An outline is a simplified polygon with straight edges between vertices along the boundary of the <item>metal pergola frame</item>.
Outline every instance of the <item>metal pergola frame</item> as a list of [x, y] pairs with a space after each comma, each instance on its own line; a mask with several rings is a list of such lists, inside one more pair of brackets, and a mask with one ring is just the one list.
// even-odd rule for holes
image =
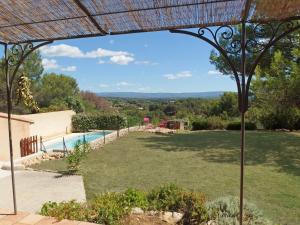
[[[285, 20], [277, 21], [276, 23], [268, 22], [256, 23], [247, 21], [250, 5], [250, 1], [247, 2], [241, 23], [232, 23], [232, 25], [221, 25], [217, 27], [210, 28], [209, 26], [199, 28], [198, 32], [194, 32], [185, 30], [178, 30], [176, 29], [168, 30], [172, 33], [188, 35], [199, 39], [207, 43], [217, 50], [224, 59], [231, 69], [237, 86], [239, 109], [241, 120], [241, 140], [240, 163], [240, 213], [239, 217], [240, 225], [243, 225], [244, 176], [245, 154], [245, 114], [249, 107], [248, 98], [249, 100], [249, 92], [251, 81], [257, 66], [261, 61], [266, 52], [271, 48], [279, 41], [296, 30], [300, 30], [300, 17], [293, 17]], [[13, 194], [14, 213], [17, 214], [17, 208], [14, 169], [11, 120], [12, 110], [12, 106], [13, 82], [17, 79], [19, 69], [26, 58], [34, 51], [41, 47], [51, 43], [56, 40], [79, 38], [101, 36], [108, 34], [93, 20], [93, 18], [86, 10], [79, 0], [75, 0], [76, 4], [83, 10], [98, 29], [101, 33], [94, 35], [87, 35], [65, 38], [48, 39], [29, 41], [25, 43], [6, 43], [0, 42], [4, 47], [4, 58], [3, 69], [6, 80], [7, 102], [9, 142], [11, 171], [12, 188]], [[249, 69], [246, 65], [247, 59], [247, 53], [255, 53], [257, 56]], [[240, 56], [240, 68], [237, 68], [233, 61], [228, 56], [234, 54]], [[252, 29], [254, 38], [247, 37], [246, 26], [250, 24], [254, 25]], [[219, 38], [229, 42], [232, 47], [226, 48], [219, 42]], [[236, 39], [234, 31], [234, 26], [239, 26], [240, 30], [240, 37]], [[260, 42], [260, 38], [267, 38], [267, 42]], [[268, 32], [261, 27], [263, 26], [268, 27]], [[12, 47], [9, 55], [8, 51], [8, 47]], [[129, 33], [144, 32], [142, 31], [134, 31]], [[271, 36], [265, 36], [271, 34]]]

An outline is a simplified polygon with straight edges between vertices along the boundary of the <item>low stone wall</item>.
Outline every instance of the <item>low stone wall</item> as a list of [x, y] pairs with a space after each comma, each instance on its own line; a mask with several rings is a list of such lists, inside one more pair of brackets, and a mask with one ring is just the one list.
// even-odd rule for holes
[[103, 145], [111, 142], [115, 140], [119, 137], [125, 136], [126, 135], [130, 132], [134, 132], [143, 131], [145, 130], [145, 126], [133, 126], [135, 127], [125, 128], [118, 131], [113, 131], [112, 133], [105, 135], [105, 143], [104, 142], [104, 138], [103, 138], [90, 142], [90, 144], [93, 149], [97, 149], [103, 146]]
[[[31, 155], [14, 160], [15, 168], [21, 170], [30, 165], [38, 163], [43, 161], [57, 159], [63, 157], [63, 153], [56, 153], [50, 152], [46, 153], [39, 151], [40, 152]], [[130, 132], [134, 132], [143, 131], [145, 130], [145, 126], [134, 126], [136, 127], [125, 128], [118, 131], [113, 131], [112, 133], [105, 135], [105, 144], [104, 142], [104, 138], [98, 139], [89, 143], [94, 150], [98, 149], [106, 144], [111, 142], [115, 140], [119, 137], [125, 136], [126, 135]], [[5, 161], [0, 167], [1, 168], [7, 170], [11, 169], [10, 168], [10, 163], [9, 161]]]

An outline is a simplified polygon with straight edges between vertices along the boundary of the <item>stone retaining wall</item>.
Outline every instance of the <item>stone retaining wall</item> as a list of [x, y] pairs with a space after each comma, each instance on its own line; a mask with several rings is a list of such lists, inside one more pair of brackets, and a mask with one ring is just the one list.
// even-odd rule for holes
[[[49, 154], [45, 154], [44, 152], [38, 151], [40, 152], [31, 155], [14, 160], [14, 165], [15, 169], [19, 170], [23, 170], [27, 166], [43, 161], [47, 160], [51, 160], [59, 158], [64, 154], [57, 153], [53, 153], [49, 152]], [[134, 126], [136, 127], [125, 128], [118, 131], [113, 131], [112, 133], [105, 135], [105, 144], [104, 142], [104, 138], [98, 139], [94, 141], [90, 142], [92, 149], [98, 149], [104, 145], [113, 141], [120, 137], [127, 135], [130, 132], [144, 131], [145, 130], [145, 126]], [[0, 168], [7, 170], [10, 170], [10, 163], [10, 161], [3, 162]]]
[[133, 126], [135, 127], [125, 128], [118, 131], [113, 131], [112, 133], [105, 135], [105, 143], [104, 142], [104, 138], [103, 138], [90, 142], [91, 147], [94, 149], [98, 149], [98, 148], [103, 146], [103, 145], [111, 142], [115, 140], [119, 137], [125, 136], [126, 135], [130, 132], [134, 132], [143, 131], [145, 130], [145, 126]]

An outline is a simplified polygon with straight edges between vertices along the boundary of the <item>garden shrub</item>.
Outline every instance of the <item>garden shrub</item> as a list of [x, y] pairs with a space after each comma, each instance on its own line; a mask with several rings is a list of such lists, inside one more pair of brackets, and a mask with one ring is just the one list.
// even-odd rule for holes
[[[210, 220], [215, 220], [217, 225], [239, 225], [239, 198], [230, 196], [221, 198], [207, 204], [207, 209]], [[243, 220], [245, 224], [252, 225], [269, 225], [271, 224], [269, 220], [263, 217], [263, 215], [261, 211], [257, 209], [255, 205], [250, 203], [244, 202], [244, 216]]]
[[97, 114], [77, 114], [72, 117], [72, 124], [73, 132], [86, 132], [90, 130], [117, 130], [125, 127], [126, 126], [126, 122], [124, 118], [119, 115], [115, 115]]
[[147, 197], [149, 202], [149, 207], [154, 210], [169, 211], [177, 211], [181, 208], [182, 198], [182, 194], [183, 190], [172, 183], [171, 185], [165, 185], [154, 189], [150, 191]]
[[211, 130], [220, 129], [224, 129], [225, 127], [226, 122], [220, 117], [216, 116], [212, 116], [210, 117], [204, 118], [200, 118], [193, 121], [192, 124], [192, 130]]
[[209, 125], [207, 120], [203, 118], [201, 119], [197, 119], [197, 120], [192, 122], [192, 130], [207, 130], [209, 129]]
[[137, 207], [144, 209], [147, 209], [148, 205], [148, 201], [147, 198], [146, 193], [135, 189], [127, 189], [129, 190], [125, 191], [121, 198], [121, 201], [124, 207], [130, 207], [128, 208]]
[[223, 129], [225, 128], [225, 124], [224, 120], [220, 117], [216, 116], [210, 116], [212, 117], [208, 117], [207, 120], [209, 127], [209, 129], [213, 129], [211, 130], [218, 129]]
[[69, 172], [74, 172], [78, 170], [80, 165], [80, 163], [83, 159], [87, 157], [88, 152], [92, 151], [91, 150], [91, 146], [87, 142], [78, 140], [75, 145], [73, 151], [69, 152], [66, 158], [67, 165]]
[[[73, 201], [59, 203], [51, 202], [45, 203], [41, 210], [41, 214], [47, 216], [55, 217], [60, 220], [65, 219], [84, 221], [107, 225], [119, 225], [121, 220], [130, 213], [133, 207], [139, 207], [145, 210], [170, 211], [183, 213], [183, 219], [177, 224], [186, 225], [196, 225], [203, 224], [211, 220], [215, 221], [217, 225], [238, 225], [239, 213], [239, 199], [234, 197], [229, 197], [221, 198], [209, 203], [205, 203], [205, 197], [202, 193], [186, 191], [172, 184], [155, 188], [148, 192], [144, 192], [134, 189], [129, 189], [122, 193], [104, 193], [98, 196], [86, 203], [80, 203]], [[271, 225], [270, 221], [264, 218], [262, 213], [253, 205], [246, 202], [244, 205], [244, 223], [250, 225]]]
[[182, 200], [181, 211], [184, 215], [181, 222], [182, 225], [197, 225], [202, 223], [208, 221], [208, 215], [207, 210], [205, 206], [205, 198], [203, 194], [201, 193], [191, 192], [187, 192], [182, 194]]
[[283, 111], [275, 111], [267, 112], [262, 114], [259, 119], [265, 129], [272, 129], [270, 130], [279, 129], [298, 130], [300, 127], [300, 113], [299, 109], [295, 108], [289, 108]]
[[122, 195], [118, 193], [107, 193], [99, 195], [88, 204], [89, 208], [89, 222], [91, 222], [108, 225], [118, 225], [120, 220], [126, 215], [129, 213], [131, 208], [127, 207], [125, 207], [122, 203]]
[[[232, 122], [228, 123], [226, 129], [229, 130], [241, 130], [241, 122], [237, 121]], [[245, 129], [248, 130], [256, 130], [257, 128], [256, 124], [252, 122], [245, 122]]]
[[136, 126], [141, 124], [143, 120], [138, 116], [127, 116], [126, 119], [127, 119], [126, 123], [127, 127]]
[[55, 202], [48, 202], [43, 205], [41, 210], [41, 214], [45, 216], [55, 217], [59, 220], [68, 219], [70, 220], [87, 221], [87, 208], [85, 204], [79, 203], [73, 200], [72, 201], [66, 202], [57, 203]]

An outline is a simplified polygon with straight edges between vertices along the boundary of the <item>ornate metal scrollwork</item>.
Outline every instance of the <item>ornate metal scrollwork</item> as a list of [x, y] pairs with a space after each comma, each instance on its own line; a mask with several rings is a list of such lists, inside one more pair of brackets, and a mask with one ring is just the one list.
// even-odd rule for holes
[[[280, 40], [285, 37], [286, 37], [294, 31], [300, 28], [300, 24], [299, 20], [290, 20], [274, 23], [244, 23], [243, 25], [248, 25], [244, 32], [240, 28], [239, 26], [232, 26], [226, 25], [215, 28], [202, 27], [198, 29], [198, 32], [194, 32], [183, 30], [170, 30], [170, 32], [184, 34], [196, 37], [208, 43], [218, 51], [223, 57], [230, 67], [233, 73], [237, 86], [239, 98], [239, 102], [244, 98], [245, 110], [248, 108], [248, 97], [251, 80], [257, 66], [266, 52]], [[241, 58], [241, 62], [245, 62], [249, 56], [251, 57], [252, 62], [245, 71], [240, 72], [240, 66], [235, 64], [230, 56], [238, 54]], [[245, 42], [242, 43], [242, 37], [246, 38]], [[240, 53], [245, 52], [244, 56]]]
[[22, 59], [27, 52], [32, 50], [34, 46], [33, 45], [32, 43], [27, 43], [22, 45], [20, 44], [16, 44], [12, 46], [11, 51], [8, 57], [8, 62], [9, 66], [16, 66], [21, 59], [22, 61]]
[[16, 44], [12, 45], [10, 52], [7, 52], [6, 63], [7, 68], [10, 76], [10, 84], [11, 88], [12, 86], [20, 67], [26, 58], [35, 50], [41, 47], [50, 43], [52, 43], [52, 41], [46, 41], [35, 45], [31, 42], [23, 44]]
[[287, 35], [293, 30], [300, 26], [299, 21], [282, 21], [284, 22], [276, 23], [261, 23], [255, 24], [251, 27], [252, 35], [246, 42], [246, 50], [250, 53], [256, 53], [263, 52], [265, 48], [268, 48], [274, 44], [278, 38], [283, 37]]
[[[208, 31], [213, 39], [214, 43], [219, 47], [223, 49], [226, 53], [233, 54], [237, 54], [241, 52], [241, 39], [235, 37], [235, 32], [233, 27], [228, 25], [218, 27], [214, 32], [211, 28], [205, 27], [199, 28], [198, 33], [199, 37], [204, 37], [206, 33], [205, 31]], [[221, 42], [229, 42], [227, 46], [223, 43]]]

